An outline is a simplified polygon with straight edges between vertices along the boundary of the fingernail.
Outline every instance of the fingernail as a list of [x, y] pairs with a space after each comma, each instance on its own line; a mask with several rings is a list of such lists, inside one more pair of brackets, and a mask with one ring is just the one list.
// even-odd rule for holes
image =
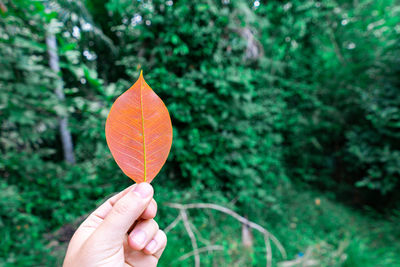
[[138, 194], [141, 198], [146, 198], [150, 196], [153, 190], [151, 185], [147, 183], [140, 183], [134, 188], [133, 192]]
[[131, 234], [131, 237], [135, 244], [136, 243], [138, 245], [142, 245], [144, 242], [146, 238], [146, 233], [143, 231], [139, 229], [138, 230], [134, 230]]
[[146, 251], [147, 249], [150, 253], [154, 253], [157, 245], [157, 243], [154, 239], [150, 241], [146, 247]]

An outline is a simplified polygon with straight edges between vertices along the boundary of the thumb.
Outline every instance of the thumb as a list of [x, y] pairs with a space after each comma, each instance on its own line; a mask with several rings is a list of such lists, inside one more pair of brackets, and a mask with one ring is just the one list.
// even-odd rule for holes
[[118, 241], [122, 242], [125, 235], [133, 224], [141, 215], [151, 201], [154, 191], [151, 185], [148, 183], [143, 182], [133, 188], [119, 200], [118, 200], [99, 227], [96, 230], [92, 235], [96, 235], [96, 240], [101, 239], [107, 241]]

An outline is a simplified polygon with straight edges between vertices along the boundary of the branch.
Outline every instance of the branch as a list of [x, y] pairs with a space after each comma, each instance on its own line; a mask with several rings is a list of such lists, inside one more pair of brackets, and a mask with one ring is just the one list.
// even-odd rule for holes
[[[217, 245], [212, 245], [204, 247], [198, 249], [197, 252], [198, 253], [213, 251], [220, 251], [224, 250], [223, 246]], [[180, 259], [177, 260], [182, 261], [194, 255], [195, 253], [195, 251], [191, 251], [191, 252], [185, 254], [178, 258]]]
[[190, 238], [192, 244], [195, 262], [195, 267], [200, 267], [200, 258], [198, 250], [197, 241], [195, 236], [190, 226], [190, 224], [188, 220], [187, 214], [185, 209], [180, 209], [180, 214], [184, 224], [186, 230]]
[[282, 256], [286, 260], [287, 256], [285, 249], [275, 236], [270, 233], [270, 232], [260, 225], [250, 221], [244, 217], [231, 210], [227, 208], [216, 204], [208, 203], [200, 203], [186, 204], [184, 205], [176, 203], [166, 203], [167, 206], [181, 210], [192, 209], [198, 208], [199, 209], [210, 209], [217, 210], [224, 213], [229, 215], [237, 220], [242, 223], [258, 231], [264, 235], [264, 237], [266, 236], [276, 245]]
[[267, 267], [271, 267], [272, 261], [272, 251], [271, 247], [270, 238], [268, 235], [264, 235], [264, 238], [266, 250], [266, 263], [267, 261], [266, 265]]
[[[328, 28], [328, 34], [331, 41], [334, 47], [334, 50], [337, 57], [340, 62], [343, 66], [346, 66], [346, 61], [342, 54], [341, 49], [336, 39], [334, 32], [332, 28], [333, 26], [331, 21], [331, 17], [329, 16], [326, 17], [329, 26]], [[329, 27], [331, 26], [332, 24], [332, 27]]]
[[342, 65], [346, 66], [346, 62], [342, 54], [339, 46], [337, 42], [334, 34], [332, 29], [329, 29], [328, 31], [329, 37], [334, 47], [334, 50], [338, 58]]
[[176, 226], [181, 220], [182, 219], [181, 214], [179, 214], [170, 225], [167, 226], [164, 230], [165, 233], [167, 233], [172, 230], [172, 229], [176, 227]]
[[211, 245], [211, 242], [208, 240], [202, 237], [201, 233], [192, 222], [189, 222], [191, 226], [191, 228], [194, 233], [197, 237], [197, 238], [200, 242], [205, 244], [207, 245]]

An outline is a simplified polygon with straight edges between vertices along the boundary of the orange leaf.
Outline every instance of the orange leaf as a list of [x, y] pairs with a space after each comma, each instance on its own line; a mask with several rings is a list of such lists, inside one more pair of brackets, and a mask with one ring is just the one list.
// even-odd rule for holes
[[136, 182], [151, 182], [163, 166], [168, 156], [172, 142], [172, 125], [168, 110], [161, 99], [155, 93], [145, 81], [141, 72], [139, 78], [133, 86], [120, 96], [116, 100], [110, 110], [106, 123], [106, 137], [109, 148], [115, 160], [124, 173]]

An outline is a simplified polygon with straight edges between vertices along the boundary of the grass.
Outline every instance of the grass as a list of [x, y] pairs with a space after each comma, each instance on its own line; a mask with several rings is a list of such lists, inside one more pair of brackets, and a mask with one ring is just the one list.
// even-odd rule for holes
[[[281, 241], [288, 253], [288, 261], [298, 260], [299, 264], [291, 266], [303, 266], [304, 262], [312, 266], [344, 266], [349, 267], [372, 266], [400, 266], [400, 230], [396, 222], [397, 216], [383, 218], [377, 214], [352, 209], [314, 191], [297, 190], [289, 186], [275, 191], [277, 208], [266, 201], [264, 210], [252, 213], [247, 210], [248, 219], [264, 226]], [[265, 250], [262, 236], [253, 231], [254, 241], [252, 248], [244, 248], [241, 241], [241, 225], [233, 219], [214, 211], [190, 211], [190, 217], [201, 236], [198, 247], [208, 246], [213, 244], [222, 246], [223, 250], [203, 253], [201, 256], [202, 266], [265, 266]], [[161, 262], [161, 266], [193, 266], [193, 257], [178, 260], [182, 255], [191, 251], [191, 244], [182, 224], [168, 234], [169, 243]], [[273, 246], [274, 260], [274, 265], [284, 266], [277, 250]], [[185, 203], [199, 202], [195, 199], [187, 199]], [[161, 206], [161, 213], [165, 213], [168, 208]]]
[[[161, 228], [167, 227], [178, 214], [177, 210], [167, 207], [164, 203], [171, 202], [184, 203], [207, 202], [219, 204], [230, 208], [254, 222], [263, 226], [278, 238], [285, 248], [288, 255], [287, 262], [283, 262], [276, 247], [272, 246], [273, 256], [273, 266], [285, 267], [297, 261], [297, 266], [311, 266], [376, 267], [387, 266], [393, 267], [400, 266], [400, 239], [399, 214], [382, 215], [370, 210], [356, 210], [340, 203], [333, 198], [312, 190], [288, 185], [265, 189], [270, 197], [259, 199], [252, 199], [247, 206], [241, 206], [217, 191], [201, 190], [194, 188], [170, 190], [175, 186], [155, 184], [156, 198], [159, 204], [159, 210], [157, 218]], [[16, 214], [22, 218], [11, 216], [8, 220], [11, 224], [5, 224], [1, 231], [6, 234], [1, 241], [4, 257], [0, 257], [0, 266], [60, 266], [62, 261], [69, 238], [79, 223], [100, 201], [87, 199], [86, 204], [81, 207], [81, 214], [64, 214], [63, 218], [69, 218], [61, 227], [42, 229], [47, 219], [23, 214], [18, 215], [20, 210], [18, 192], [10, 191], [10, 187], [4, 187], [1, 205], [5, 214]], [[201, 266], [265, 266], [265, 250], [263, 237], [257, 232], [250, 232], [253, 238], [252, 247], [243, 247], [241, 234], [242, 228], [241, 224], [229, 216], [216, 211], [204, 210], [190, 210], [188, 214], [198, 241], [199, 248], [215, 245], [219, 250], [206, 251], [201, 254]], [[181, 221], [175, 228], [168, 233], [168, 246], [160, 262], [160, 266], [194, 266], [193, 256], [181, 257], [192, 251], [191, 242]], [[6, 251], [5, 248], [15, 248]]]

